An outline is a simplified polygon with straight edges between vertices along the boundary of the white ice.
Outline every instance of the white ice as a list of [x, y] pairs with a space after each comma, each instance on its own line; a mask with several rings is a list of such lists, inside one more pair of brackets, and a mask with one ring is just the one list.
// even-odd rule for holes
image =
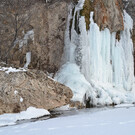
[[[60, 69], [55, 76], [55, 80], [62, 83], [71, 88], [74, 94], [72, 100], [76, 101], [80, 101], [84, 104], [84, 100], [90, 98], [90, 103], [94, 105], [105, 105], [125, 103], [134, 103], [135, 101], [134, 69], [133, 56], [133, 43], [131, 37], [131, 33], [133, 25], [133, 21], [131, 17], [124, 10], [123, 14], [124, 26], [124, 31], [120, 31], [120, 38], [119, 42], [116, 38], [116, 32], [111, 33], [106, 27], [105, 30], [101, 31], [96, 23], [94, 23], [93, 16], [93, 12], [90, 13], [90, 28], [87, 32], [86, 27], [85, 20], [84, 16], [79, 17], [79, 24], [80, 34], [77, 34], [75, 27], [75, 20], [76, 22], [75, 16], [80, 10], [83, 6], [84, 0], [79, 0], [78, 4], [75, 6], [75, 10], [74, 16], [71, 9], [68, 18], [67, 29], [65, 35], [65, 44], [64, 53], [62, 61], [62, 65]], [[71, 22], [69, 21], [73, 18], [73, 23], [71, 29], [71, 39], [70, 36], [70, 31], [69, 27]]]
[[113, 106], [116, 108], [119, 108], [128, 107], [126, 108], [131, 107], [135, 107], [135, 104], [121, 104]]
[[31, 52], [27, 52], [26, 55], [26, 65], [25, 63], [24, 68], [28, 68], [29, 65], [31, 61]]
[[[84, 96], [86, 92], [90, 92], [90, 89], [92, 89], [90, 84], [89, 83], [85, 78], [83, 74], [80, 73], [80, 69], [79, 68], [76, 64], [70, 63], [66, 63], [66, 64], [62, 66], [60, 72], [57, 73], [55, 77], [55, 79], [59, 81], [60, 83], [64, 84], [70, 88], [71, 88], [73, 92], [73, 96], [72, 100], [77, 101], [83, 102], [84, 98], [85, 98]], [[96, 96], [94, 92], [95, 91], [91, 91], [91, 95]]]

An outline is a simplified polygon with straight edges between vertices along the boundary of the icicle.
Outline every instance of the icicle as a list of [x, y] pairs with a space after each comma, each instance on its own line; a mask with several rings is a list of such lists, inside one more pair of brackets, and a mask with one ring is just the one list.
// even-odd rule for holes
[[128, 102], [130, 103], [135, 102], [135, 92], [133, 91], [134, 79], [133, 55], [133, 45], [130, 32], [133, 26], [133, 22], [130, 16], [124, 10], [124, 31], [120, 33], [120, 38], [119, 42], [116, 38], [116, 33], [110, 33], [109, 29], [105, 29], [101, 32], [98, 26], [93, 20], [93, 12], [91, 12], [90, 17], [90, 28], [87, 32], [86, 25], [84, 16], [79, 16], [79, 26], [80, 34], [75, 29], [76, 13], [78, 16], [78, 13], [83, 7], [84, 0], [79, 0], [79, 1], [75, 8], [71, 10], [68, 18], [67, 29], [65, 36], [65, 47], [64, 51], [63, 64], [61, 68], [55, 77], [56, 80], [66, 85], [72, 89], [74, 95], [73, 100], [77, 101], [84, 102], [84, 96], [86, 99], [90, 98], [90, 104], [97, 105], [108, 105], [113, 103], [118, 104], [124, 102]]
[[27, 52], [26, 55], [26, 65], [25, 63], [24, 68], [28, 68], [29, 65], [31, 61], [31, 52]]

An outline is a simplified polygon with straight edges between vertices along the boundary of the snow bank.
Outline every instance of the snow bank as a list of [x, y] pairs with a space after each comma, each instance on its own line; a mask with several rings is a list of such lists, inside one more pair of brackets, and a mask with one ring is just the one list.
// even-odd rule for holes
[[133, 104], [120, 104], [118, 105], [113, 106], [116, 108], [124, 108], [135, 107], [135, 105]]
[[17, 124], [16, 123], [16, 121], [21, 120], [29, 119], [36, 118], [46, 115], [50, 115], [50, 114], [47, 110], [43, 109], [38, 109], [33, 107], [29, 107], [26, 111], [23, 111], [19, 113], [13, 114], [6, 114], [0, 115], [0, 126], [11, 125]]
[[111, 109], [96, 111], [90, 111], [93, 109], [89, 109], [82, 111], [77, 111], [77, 114], [64, 117], [60, 117], [52, 119], [45, 120], [43, 121], [39, 121], [31, 123], [26, 123], [12, 126], [2, 127], [0, 129], [0, 135], [134, 135], [135, 133], [135, 108], [133, 107], [132, 107], [128, 109], [126, 108], [119, 108]]
[[[133, 44], [130, 31], [132, 30], [133, 25], [133, 21], [129, 15], [124, 10], [123, 20], [124, 18], [124, 31], [120, 31], [120, 38], [119, 42], [116, 38], [116, 32], [110, 33], [109, 29], [106, 28], [105, 30], [101, 31], [96, 23], [94, 23], [93, 16], [93, 12], [91, 12], [90, 17], [90, 29], [86, 32], [86, 25], [84, 16], [80, 16], [77, 18], [79, 23], [80, 34], [77, 34], [75, 28], [76, 14], [78, 15], [80, 10], [83, 6], [84, 0], [79, 0], [79, 1], [74, 10], [74, 15], [71, 9], [69, 14], [67, 28], [65, 36], [65, 45], [64, 54], [62, 62], [63, 64], [61, 68], [57, 73], [54, 79], [59, 82], [64, 84], [72, 89], [74, 95], [73, 100], [77, 101], [81, 101], [83, 104], [85, 100], [90, 100], [90, 104], [97, 105], [105, 105], [125, 103], [131, 103], [135, 102], [134, 72], [133, 53]], [[71, 19], [73, 19], [72, 23], [72, 27], [69, 27], [71, 23]], [[72, 29], [70, 33], [70, 28]]]

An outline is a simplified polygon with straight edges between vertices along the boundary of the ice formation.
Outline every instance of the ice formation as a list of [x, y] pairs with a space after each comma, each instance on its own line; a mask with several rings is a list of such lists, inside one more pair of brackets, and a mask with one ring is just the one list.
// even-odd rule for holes
[[30, 65], [31, 59], [31, 52], [27, 52], [26, 55], [26, 65], [25, 63], [24, 68], [28, 68], [29, 63]]
[[[83, 8], [83, 4], [84, 0], [80, 0], [76, 6], [74, 10], [74, 16], [71, 9], [68, 19], [67, 28], [65, 36], [65, 44], [64, 55], [62, 63], [62, 67], [60, 69], [57, 73], [55, 77], [56, 80], [64, 84], [72, 89], [74, 95], [73, 98], [74, 101], [79, 101], [85, 104], [85, 101], [89, 101], [93, 105], [106, 105], [124, 103], [133, 103], [135, 100], [135, 93], [133, 88], [134, 86], [134, 73], [133, 52], [133, 45], [131, 37], [131, 32], [133, 25], [133, 21], [129, 15], [124, 11], [123, 15], [124, 23], [124, 31], [120, 31], [120, 38], [119, 42], [116, 38], [116, 32], [111, 33], [107, 27], [101, 32], [98, 26], [93, 20], [93, 12], [90, 13], [90, 28], [87, 32], [86, 25], [84, 16], [79, 16], [79, 11]], [[78, 25], [80, 33], [78, 35], [76, 28], [76, 19], [75, 19], [78, 14]], [[70, 27], [72, 18], [72, 27]]]

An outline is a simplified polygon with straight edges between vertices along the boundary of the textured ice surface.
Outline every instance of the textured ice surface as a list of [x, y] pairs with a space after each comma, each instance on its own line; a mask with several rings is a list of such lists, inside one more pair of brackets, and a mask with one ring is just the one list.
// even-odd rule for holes
[[95, 92], [94, 94], [94, 91], [92, 91], [92, 88], [89, 82], [85, 79], [84, 75], [80, 73], [79, 65], [78, 67], [76, 64], [72, 63], [66, 63], [66, 64], [62, 66], [60, 72], [58, 72], [55, 78], [55, 79], [64, 84], [72, 89], [73, 93], [73, 100], [80, 101], [81, 103], [84, 99], [84, 96], [87, 91], [92, 93], [89, 93], [94, 96]]
[[[84, 16], [81, 16], [76, 19], [75, 15], [78, 14], [79, 10], [83, 7], [84, 0], [80, 0], [76, 6], [74, 12], [74, 16], [71, 9], [68, 19], [67, 30], [65, 36], [65, 46], [63, 60], [61, 69], [56, 73], [55, 79], [60, 82], [71, 88], [74, 94], [73, 100], [78, 101], [84, 102], [89, 96], [90, 103], [94, 105], [104, 105], [126, 103], [131, 103], [135, 102], [134, 79], [134, 75], [133, 52], [133, 45], [131, 37], [131, 33], [133, 25], [133, 21], [129, 15], [124, 11], [123, 15], [124, 23], [124, 31], [120, 31], [120, 38], [119, 42], [116, 38], [116, 32], [111, 33], [107, 28], [102, 31], [101, 32], [98, 26], [93, 20], [93, 12], [90, 13], [90, 29], [86, 32], [86, 27], [85, 20]], [[78, 18], [80, 34], [77, 34], [77, 31], [75, 29], [75, 22]], [[73, 19], [72, 23], [71, 32], [70, 36], [70, 29], [71, 19]]]

